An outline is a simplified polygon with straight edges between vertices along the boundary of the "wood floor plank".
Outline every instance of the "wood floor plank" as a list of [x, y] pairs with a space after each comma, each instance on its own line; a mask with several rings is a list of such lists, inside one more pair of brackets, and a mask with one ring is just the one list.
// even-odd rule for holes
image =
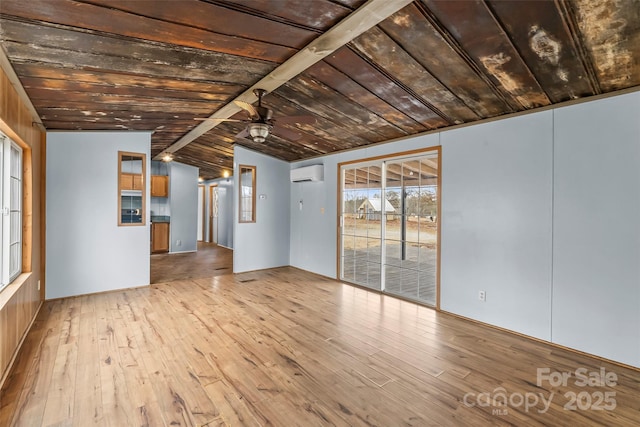
[[38, 425], [43, 418], [53, 374], [62, 328], [63, 330], [62, 311], [63, 301], [56, 301], [43, 307], [37, 318], [43, 321], [42, 330], [43, 335], [37, 346], [21, 349], [18, 365], [26, 364], [29, 371], [21, 393], [17, 401], [13, 416], [7, 418], [12, 420], [10, 425], [23, 426], [29, 426]]
[[[76, 391], [74, 396], [73, 415], [74, 425], [100, 425], [103, 419], [102, 408], [101, 383], [97, 326], [95, 315], [95, 305], [87, 297], [86, 303], [81, 306], [78, 345], [78, 356], [77, 373], [74, 387]], [[91, 310], [87, 310], [86, 306], [90, 306]]]
[[[640, 371], [468, 321], [289, 267], [241, 274], [213, 273], [202, 251], [193, 271], [180, 267], [188, 275], [146, 287], [46, 302], [26, 339], [18, 360], [0, 393], [0, 426], [45, 426], [306, 426], [484, 425], [640, 426]], [[618, 377], [614, 385], [582, 386], [575, 384], [575, 371], [581, 367], [588, 372], [613, 372]], [[538, 367], [560, 374], [572, 374], [572, 380], [558, 386], [537, 379]], [[597, 400], [599, 393], [608, 393], [617, 405], [609, 410], [585, 407], [586, 399]], [[540, 401], [528, 408], [516, 401], [518, 396], [531, 397], [535, 395], [549, 399], [548, 408]], [[572, 394], [582, 394], [582, 408], [566, 408]], [[516, 400], [500, 406], [499, 392]], [[155, 257], [152, 263], [169, 262], [169, 256]]]
[[102, 294], [97, 296], [96, 306], [97, 318], [98, 353], [103, 419], [108, 426], [127, 425], [133, 425], [135, 418], [135, 409], [131, 402], [119, 354], [113, 314], [115, 310], [113, 306], [114, 299], [113, 294]]
[[227, 425], [234, 426], [238, 425], [245, 426], [255, 426], [266, 425], [267, 421], [258, 411], [251, 402], [248, 401], [238, 394], [235, 388], [224, 380], [219, 380], [205, 385], [206, 391], [218, 407], [221, 413], [221, 419]]

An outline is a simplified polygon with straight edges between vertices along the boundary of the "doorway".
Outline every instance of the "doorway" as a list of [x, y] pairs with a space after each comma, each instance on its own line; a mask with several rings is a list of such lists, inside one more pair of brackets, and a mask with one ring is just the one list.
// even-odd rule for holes
[[339, 268], [340, 279], [433, 306], [438, 306], [439, 226], [440, 150], [438, 148], [415, 154], [340, 164], [341, 208], [339, 240], [340, 246]]
[[201, 242], [204, 241], [205, 221], [205, 206], [206, 208], [205, 199], [205, 185], [199, 183], [198, 188], [198, 201], [197, 212], [198, 210], [197, 219], [197, 241]]
[[209, 237], [208, 241], [217, 244], [218, 242], [218, 220], [219, 216], [218, 213], [219, 209], [218, 186], [217, 184], [214, 184], [209, 187], [209, 210], [208, 208], [209, 216]]

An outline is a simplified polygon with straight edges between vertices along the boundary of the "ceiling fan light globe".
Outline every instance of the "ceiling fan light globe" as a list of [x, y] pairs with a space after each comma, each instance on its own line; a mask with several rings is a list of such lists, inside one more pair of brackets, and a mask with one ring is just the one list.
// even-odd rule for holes
[[259, 143], [264, 142], [266, 138], [269, 134], [269, 127], [267, 124], [259, 123], [252, 123], [248, 125], [248, 130], [251, 137], [254, 142]]

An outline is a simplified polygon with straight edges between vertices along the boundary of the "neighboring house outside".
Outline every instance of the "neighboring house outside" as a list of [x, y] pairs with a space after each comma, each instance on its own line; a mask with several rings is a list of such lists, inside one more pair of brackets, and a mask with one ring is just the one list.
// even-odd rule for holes
[[[383, 199], [378, 199], [376, 198], [372, 199], [367, 198], [363, 202], [358, 209], [358, 219], [381, 220], [382, 216], [381, 213], [382, 209], [381, 207]], [[397, 212], [388, 200], [384, 199], [385, 205], [385, 212], [387, 220], [395, 220]]]

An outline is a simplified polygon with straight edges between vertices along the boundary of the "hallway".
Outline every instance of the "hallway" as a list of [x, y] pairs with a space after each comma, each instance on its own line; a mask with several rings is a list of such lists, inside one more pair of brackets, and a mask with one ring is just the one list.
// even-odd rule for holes
[[233, 267], [233, 250], [212, 243], [202, 242], [198, 242], [198, 252], [170, 254], [151, 254], [151, 260], [150, 283], [153, 284], [169, 282], [179, 280], [193, 279], [217, 276], [232, 273]]

